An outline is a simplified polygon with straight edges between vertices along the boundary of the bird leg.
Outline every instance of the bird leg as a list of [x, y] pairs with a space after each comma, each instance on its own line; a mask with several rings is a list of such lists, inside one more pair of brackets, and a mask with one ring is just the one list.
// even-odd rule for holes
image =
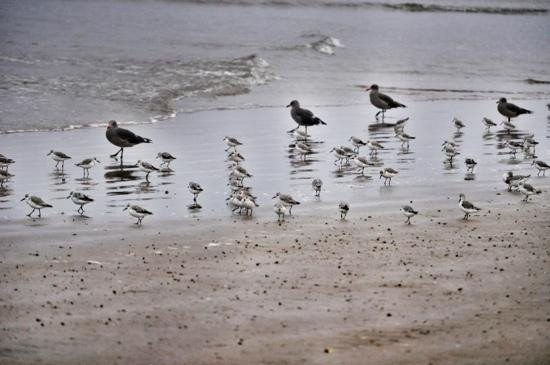
[[118, 152], [109, 156], [112, 158], [116, 158], [118, 154], [122, 152], [123, 150], [123, 148], [119, 148], [121, 149], [117, 151]]
[[151, 172], [147, 172], [146, 175], [146, 181], [149, 182], [148, 177], [150, 173]]
[[299, 128], [299, 124], [297, 127], [286, 132], [288, 133], [292, 133], [298, 129]]
[[41, 210], [42, 209], [38, 208], [39, 214], [38, 216], [40, 219], [41, 215]]
[[34, 213], [35, 209], [34, 207], [31, 212], [26, 216], [31, 217], [32, 214]]
[[55, 167], [57, 170], [58, 166], [58, 165], [60, 161], [57, 161]]

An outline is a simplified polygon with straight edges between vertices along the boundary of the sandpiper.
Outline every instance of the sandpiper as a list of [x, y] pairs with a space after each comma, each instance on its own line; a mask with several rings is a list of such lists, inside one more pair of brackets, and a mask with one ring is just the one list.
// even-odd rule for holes
[[297, 140], [302, 140], [307, 141], [307, 138], [311, 137], [310, 136], [310, 135], [303, 131], [298, 129], [295, 129], [293, 133]]
[[7, 172], [8, 171], [2, 170], [0, 168], [0, 188], [4, 188], [4, 182], [8, 180], [12, 175]]
[[402, 143], [401, 142], [401, 147], [403, 147], [406, 145], [407, 150], [409, 147], [409, 143], [410, 141], [415, 139], [417, 137], [411, 136], [401, 130], [398, 132], [396, 132], [396, 136]]
[[460, 154], [452, 145], [448, 144], [443, 147], [443, 151], [445, 154], [449, 159], [449, 163], [452, 164], [453, 160], [454, 157]]
[[26, 202], [32, 209], [32, 211], [28, 214], [27, 215], [29, 218], [33, 214], [35, 210], [38, 210], [38, 217], [41, 217], [41, 209], [48, 208], [52, 208], [52, 205], [45, 203], [42, 198], [36, 196], [32, 196], [28, 194], [26, 194], [23, 199], [20, 200], [22, 201], [26, 201]]
[[485, 117], [482, 120], [483, 123], [487, 129], [487, 131], [489, 131], [491, 127], [497, 126], [497, 124], [490, 119]]
[[63, 171], [64, 167], [64, 161], [70, 159], [71, 159], [71, 157], [62, 152], [58, 151], [50, 150], [50, 152], [46, 155], [49, 156], [51, 155], [53, 160], [57, 162], [56, 163], [55, 167], [58, 168], [59, 163], [61, 162], [62, 166], [61, 168]]
[[512, 154], [515, 156], [517, 151], [518, 150], [522, 150], [524, 146], [523, 143], [515, 141], [508, 141], [508, 140], [504, 142], [505, 147], [506, 147], [510, 149]]
[[232, 151], [228, 156], [227, 160], [232, 162], [237, 165], [246, 160], [245, 159], [239, 152], [236, 152]]
[[74, 204], [78, 205], [79, 207], [80, 208], [76, 211], [81, 215], [83, 215], [84, 211], [83, 206], [90, 203], [94, 201], [94, 199], [93, 199], [87, 195], [79, 192], [71, 192], [67, 198], [72, 200]]
[[193, 201], [196, 203], [198, 195], [203, 191], [203, 189], [198, 183], [194, 182], [191, 181], [190, 183], [189, 181], [188, 188], [192, 195], [193, 193]]
[[309, 145], [303, 142], [297, 142], [295, 145], [295, 147], [299, 154], [301, 159], [305, 160], [306, 156], [306, 155], [311, 154], [313, 150], [312, 149]]
[[274, 204], [274, 210], [278, 217], [278, 223], [284, 222], [284, 217], [287, 213], [288, 215], [288, 210], [286, 206], [281, 202], [279, 201]]
[[140, 169], [140, 170], [146, 173], [146, 181], [149, 182], [149, 181], [148, 177], [151, 172], [156, 171], [160, 171], [160, 169], [145, 161], [139, 160], [137, 161], [137, 165]]
[[367, 159], [366, 157], [362, 156], [356, 156], [353, 161], [361, 171], [361, 175], [364, 175], [364, 169], [367, 167], [374, 166], [375, 164]]
[[344, 159], [348, 158], [347, 157], [347, 154], [342, 149], [338, 147], [334, 147], [328, 152], [333, 153], [335, 154], [333, 155], [337, 158], [336, 159], [334, 162], [335, 166], [336, 165], [339, 163], [341, 169]]
[[392, 177], [393, 177], [399, 173], [398, 171], [392, 168], [388, 167], [383, 170], [380, 171], [380, 178], [384, 177], [384, 184], [385, 186], [388, 181], [388, 185], [391, 185], [391, 181]]
[[540, 143], [534, 139], [534, 134], [528, 134], [530, 135], [526, 135], [523, 140], [523, 149], [525, 152], [525, 153], [529, 154], [531, 153], [530, 149], [533, 148], [533, 150], [532, 154], [536, 153], [535, 152], [536, 145], [537, 145]]
[[527, 181], [530, 177], [530, 175], [514, 175], [512, 171], [509, 171], [503, 175], [503, 180], [508, 186], [508, 191], [511, 191], [513, 187], [517, 188], [520, 183]]
[[539, 194], [543, 191], [540, 190], [535, 188], [531, 185], [527, 183], [523, 182], [522, 182], [518, 184], [518, 188], [521, 193], [525, 195], [525, 197], [523, 201], [527, 202], [530, 195]]
[[368, 146], [371, 154], [377, 154], [378, 150], [380, 149], [384, 149], [384, 146], [380, 143], [376, 141], [370, 140], [368, 140], [367, 143]]
[[394, 125], [394, 130], [396, 133], [400, 130], [402, 131], [404, 130], [405, 124], [409, 119], [409, 117], [408, 117], [401, 119], [397, 121]]
[[254, 199], [247, 195], [243, 195], [242, 200], [242, 206], [246, 211], [246, 215], [252, 215], [253, 210], [255, 207], [259, 207], [259, 206]]
[[83, 176], [85, 177], [89, 177], [89, 170], [97, 164], [95, 163], [100, 163], [100, 161], [95, 157], [91, 157], [93, 158], [89, 158], [85, 159], [79, 163], [75, 164], [77, 166], [83, 168]]
[[418, 214], [418, 211], [414, 210], [411, 206], [407, 205], [405, 205], [401, 207], [400, 210], [404, 216], [405, 215], [407, 218], [408, 219], [404, 222], [410, 225], [411, 224], [410, 219], [414, 216]]
[[465, 124], [457, 118], [455, 116], [452, 121], [454, 125], [457, 130], [457, 132], [460, 132], [460, 128], [461, 129], [465, 127]]
[[474, 169], [477, 164], [477, 163], [474, 159], [470, 158], [466, 158], [465, 160], [465, 164], [467, 168], [467, 172], [468, 171], [472, 173], [474, 172]]
[[407, 107], [399, 102], [393, 100], [392, 98], [387, 95], [380, 93], [378, 85], [374, 84], [366, 89], [366, 91], [370, 91], [369, 96], [371, 104], [381, 110], [376, 113], [375, 118], [378, 119], [378, 115], [382, 112], [382, 120], [384, 117], [385, 111], [391, 109], [401, 107]]
[[348, 203], [343, 201], [339, 203], [339, 208], [341, 219], [341, 220], [345, 220], [345, 219], [350, 208]]
[[9, 165], [13, 164], [15, 161], [2, 155], [0, 155], [0, 169], [5, 169], [6, 173], [8, 171]]
[[312, 180], [312, 187], [315, 193], [315, 196], [318, 197], [320, 196], [321, 191], [323, 183], [321, 179], [317, 178], [316, 178]]
[[248, 177], [248, 178], [252, 177], [252, 174], [251, 174], [243, 167], [239, 165], [235, 165], [232, 170], [230, 174], [230, 178], [233, 178], [241, 181], [241, 185], [243, 181], [243, 179]]
[[509, 123], [511, 119], [523, 114], [528, 114], [532, 113], [532, 111], [519, 107], [514, 104], [507, 102], [506, 98], [500, 98], [497, 102], [498, 106], [497, 107], [498, 112], [502, 115], [508, 118]]
[[143, 218], [148, 215], [152, 215], [153, 213], [145, 209], [140, 206], [136, 205], [127, 204], [127, 206], [122, 210], [124, 211], [128, 210], [130, 215], [138, 219], [136, 223], [134, 224], [141, 225]]
[[357, 154], [355, 150], [349, 147], [345, 146], [340, 146], [339, 148], [345, 153], [346, 157], [345, 156], [346, 162], [348, 165], [350, 158], [354, 158]]
[[542, 172], [544, 177], [545, 175], [545, 171], [548, 169], [550, 169], [550, 166], [546, 163], [544, 161], [538, 160], [536, 160], [532, 162], [532, 164], [538, 171], [537, 176], [540, 176], [541, 171]]
[[282, 194], [278, 192], [273, 197], [272, 199], [279, 198], [279, 201], [284, 205], [289, 207], [289, 215], [291, 215], [292, 208], [294, 205], [298, 205], [301, 203], [300, 202], [295, 200], [291, 195], [287, 194]]
[[468, 219], [470, 214], [480, 211], [482, 209], [475, 206], [471, 203], [465, 200], [465, 196], [462, 192], [459, 196], [459, 207], [465, 214], [464, 218], [462, 219], [466, 220]]
[[293, 132], [301, 126], [304, 126], [306, 135], [307, 135], [307, 130], [308, 126], [323, 125], [327, 125], [324, 121], [317, 117], [309, 110], [301, 108], [300, 104], [297, 100], [293, 100], [286, 106], [291, 108], [290, 113], [292, 118], [299, 126], [289, 132]]
[[508, 121], [502, 121], [500, 124], [504, 126], [504, 129], [508, 132], [515, 129], [516, 127], [515, 125]]
[[139, 136], [135, 134], [129, 130], [123, 128], [119, 128], [117, 122], [111, 119], [108, 124], [106, 132], [106, 137], [109, 142], [121, 149], [109, 157], [115, 158], [120, 152], [121, 164], [122, 166], [123, 154], [123, 149], [128, 147], [132, 147], [138, 144], [145, 143], [149, 143], [153, 142], [150, 139]]
[[349, 141], [351, 141], [355, 148], [355, 150], [358, 154], [360, 147], [361, 147], [366, 145], [366, 141], [365, 143], [362, 139], [352, 136], [349, 139]]
[[226, 152], [233, 148], [234, 152], [237, 152], [236, 147], [242, 145], [242, 143], [235, 138], [231, 137], [225, 136], [223, 140], [226, 144], [228, 146], [225, 150]]
[[174, 157], [174, 156], [167, 152], [159, 152], [157, 155], [156, 159], [160, 158], [163, 162], [159, 165], [162, 166], [164, 165], [167, 168], [169, 168], [170, 163], [177, 158]]

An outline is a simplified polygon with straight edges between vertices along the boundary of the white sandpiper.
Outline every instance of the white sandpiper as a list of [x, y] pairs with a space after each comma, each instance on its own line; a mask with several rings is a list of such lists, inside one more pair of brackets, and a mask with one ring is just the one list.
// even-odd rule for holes
[[356, 156], [353, 161], [360, 170], [361, 168], [361, 175], [364, 175], [364, 169], [368, 167], [374, 166], [375, 164], [367, 159], [366, 157], [362, 156]]
[[291, 215], [292, 207], [295, 205], [299, 205], [300, 203], [301, 202], [295, 200], [291, 195], [287, 194], [283, 194], [279, 192], [278, 191], [272, 199], [279, 198], [279, 201], [284, 205], [289, 207], [289, 215]]
[[51, 155], [53, 160], [57, 162], [55, 166], [57, 169], [59, 164], [61, 161], [62, 165], [61, 169], [63, 170], [64, 168], [64, 161], [70, 159], [71, 159], [71, 157], [62, 152], [58, 151], [50, 150], [50, 152], [46, 155], [49, 156]]
[[376, 141], [370, 140], [368, 140], [367, 143], [368, 147], [369, 147], [371, 154], [377, 154], [378, 150], [380, 149], [384, 149], [384, 146], [380, 143]]
[[503, 125], [505, 130], [509, 132], [512, 130], [516, 129], [516, 126], [510, 122], [508, 121], [503, 121], [499, 124]]
[[465, 196], [462, 192], [459, 196], [459, 208], [465, 213], [464, 220], [468, 220], [470, 214], [476, 213], [477, 212], [481, 210], [482, 209], [475, 206], [471, 203], [465, 200]]
[[100, 163], [100, 161], [95, 157], [91, 157], [93, 158], [89, 158], [85, 159], [79, 163], [75, 164], [77, 166], [83, 168], [83, 176], [85, 177], [89, 177], [89, 170], [97, 164], [95, 163]]
[[5, 169], [6, 173], [8, 171], [9, 165], [13, 164], [15, 161], [12, 159], [5, 157], [4, 155], [0, 155], [0, 169]]
[[188, 188], [192, 195], [193, 193], [193, 201], [196, 203], [198, 195], [203, 191], [203, 189], [198, 183], [194, 182], [191, 181], [190, 183], [189, 181]]
[[122, 210], [124, 211], [129, 210], [129, 214], [133, 217], [137, 218], [138, 219], [136, 223], [134, 224], [141, 225], [143, 218], [148, 215], [152, 215], [153, 213], [145, 209], [140, 206], [136, 205], [127, 204], [127, 206]]
[[225, 136], [223, 140], [226, 144], [229, 147], [225, 149], [226, 152], [233, 148], [234, 152], [237, 152], [236, 147], [242, 145], [242, 143], [235, 138], [231, 137]]
[[517, 150], [523, 150], [524, 145], [523, 144], [523, 143], [515, 141], [510, 141], [508, 140], [504, 142], [505, 147], [506, 147], [510, 149], [512, 154], [515, 156]]
[[414, 216], [418, 214], [418, 211], [414, 210], [411, 206], [407, 205], [405, 205], [400, 208], [400, 210], [403, 215], [407, 217], [407, 220], [404, 222], [410, 225], [411, 224], [410, 219]]
[[38, 217], [41, 217], [41, 209], [48, 208], [52, 208], [52, 205], [51, 205], [47, 203], [41, 198], [37, 196], [32, 196], [28, 194], [26, 194], [23, 199], [20, 200], [22, 201], [26, 201], [26, 202], [32, 209], [32, 211], [28, 214], [27, 215], [29, 218], [33, 214], [35, 210], [38, 210]]
[[295, 145], [295, 147], [301, 159], [305, 160], [306, 156], [306, 155], [311, 154], [313, 150], [312, 149], [309, 145], [303, 142], [297, 142]]
[[462, 121], [455, 117], [454, 117], [452, 121], [454, 125], [457, 130], [457, 132], [460, 132], [460, 128], [461, 129], [465, 127], [465, 125]]
[[159, 157], [162, 161], [163, 162], [159, 165], [162, 166], [164, 165], [167, 168], [169, 168], [170, 163], [177, 158], [174, 157], [174, 156], [167, 152], [159, 152], [156, 158], [158, 159]]
[[228, 156], [227, 160], [232, 162], [237, 165], [246, 160], [245, 159], [239, 152], [236, 152], [232, 151]]
[[323, 183], [321, 179], [317, 178], [316, 178], [312, 180], [312, 187], [315, 193], [315, 196], [318, 197], [320, 196], [321, 191]]
[[13, 175], [8, 173], [7, 171], [3, 170], [0, 169], [0, 188], [4, 189], [4, 184], [9, 178], [13, 176]]
[[482, 120], [482, 121], [484, 125], [487, 129], [487, 131], [489, 131], [491, 127], [497, 126], [497, 124], [490, 119], [485, 117]]
[[230, 174], [230, 179], [236, 179], [241, 181], [241, 185], [243, 182], [244, 178], [248, 178], [252, 177], [252, 174], [251, 174], [243, 167], [239, 165], [235, 165], [232, 170]]
[[400, 146], [404, 148], [405, 144], [407, 149], [409, 148], [409, 143], [410, 141], [415, 139], [417, 137], [411, 136], [409, 135], [402, 130], [396, 132], [396, 137], [402, 142]]
[[156, 171], [160, 171], [160, 169], [149, 163], [145, 161], [139, 160], [137, 161], [137, 165], [140, 169], [140, 170], [146, 173], [146, 175], [145, 177], [147, 182], [149, 182], [149, 181], [148, 177], [151, 172]]
[[90, 203], [94, 201], [94, 199], [83, 193], [77, 192], [70, 192], [69, 196], [66, 198], [72, 200], [74, 204], [78, 205], [80, 208], [76, 211], [81, 215], [83, 215], [84, 211], [83, 206]]
[[537, 176], [540, 176], [541, 171], [542, 172], [544, 177], [545, 175], [545, 171], [548, 169], [550, 169], [550, 165], [549, 165], [543, 161], [539, 160], [536, 160], [532, 162], [532, 164], [538, 171]]
[[366, 146], [366, 142], [365, 142], [361, 139], [354, 136], [350, 136], [349, 141], [351, 141], [355, 148], [355, 150], [358, 154], [360, 147], [365, 146]]
[[391, 185], [391, 181], [392, 177], [396, 176], [399, 172], [396, 170], [390, 167], [389, 167], [382, 170], [380, 172], [380, 178], [384, 177], [384, 184], [385, 186], [388, 181], [388, 185]]
[[523, 182], [522, 182], [518, 184], [518, 189], [521, 193], [525, 195], [525, 197], [523, 201], [527, 202], [530, 195], [539, 194], [543, 191], [540, 190], [535, 188], [531, 185], [527, 183]]
[[328, 152], [333, 153], [335, 154], [333, 155], [337, 158], [336, 159], [334, 162], [335, 166], [336, 165], [339, 163], [341, 169], [344, 160], [347, 158], [347, 154], [342, 149], [338, 147], [334, 147]]
[[517, 188], [519, 184], [527, 181], [530, 177], [530, 175], [514, 175], [512, 171], [510, 171], [504, 174], [503, 175], [503, 180], [508, 186], [508, 191], [511, 191], [513, 187]]
[[278, 223], [284, 222], [284, 217], [287, 213], [288, 215], [288, 210], [286, 206], [281, 202], [279, 201], [274, 204], [274, 210], [278, 217]]

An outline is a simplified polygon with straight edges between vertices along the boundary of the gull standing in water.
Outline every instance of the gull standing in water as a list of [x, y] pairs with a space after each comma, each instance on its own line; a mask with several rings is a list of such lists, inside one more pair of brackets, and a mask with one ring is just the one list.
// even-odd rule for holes
[[500, 98], [497, 102], [498, 106], [497, 107], [498, 112], [502, 115], [508, 118], [509, 123], [511, 119], [523, 114], [530, 114], [533, 112], [532, 111], [519, 107], [514, 104], [507, 102], [506, 98]]
[[26, 201], [26, 202], [33, 210], [28, 214], [27, 215], [29, 218], [33, 214], [36, 209], [38, 209], [38, 216], [40, 219], [41, 215], [41, 209], [48, 208], [52, 208], [52, 205], [45, 203], [42, 198], [36, 196], [32, 196], [28, 194], [26, 194], [23, 199], [20, 200], [22, 201]]
[[85, 159], [79, 163], [75, 164], [77, 166], [83, 168], [83, 177], [89, 177], [89, 170], [93, 167], [94, 167], [96, 163], [100, 163], [100, 161], [95, 157], [91, 157], [93, 158], [89, 158]]
[[120, 152], [121, 166], [123, 159], [123, 150], [128, 147], [132, 147], [138, 144], [145, 143], [153, 143], [150, 139], [139, 136], [135, 134], [129, 130], [123, 128], [119, 128], [117, 122], [111, 119], [108, 124], [106, 132], [106, 137], [109, 142], [121, 149], [109, 157], [116, 158]]
[[384, 94], [380, 93], [378, 85], [374, 84], [365, 90], [370, 91], [369, 96], [371, 104], [377, 108], [381, 110], [376, 113], [375, 118], [378, 119], [378, 115], [382, 112], [382, 119], [384, 119], [384, 115], [385, 111], [391, 109], [401, 107], [406, 107], [406, 106], [394, 100], [390, 97]]
[[296, 100], [292, 100], [287, 107], [291, 107], [290, 113], [292, 118], [299, 126], [292, 130], [288, 133], [293, 132], [301, 126], [304, 126], [306, 135], [307, 135], [307, 130], [308, 126], [323, 125], [327, 125], [324, 121], [314, 115], [310, 110], [301, 108], [300, 103]]
[[459, 196], [459, 208], [465, 213], [464, 220], [468, 220], [470, 214], [475, 213], [481, 210], [482, 209], [475, 206], [471, 203], [465, 200], [465, 196], [462, 192]]
[[122, 210], [124, 211], [129, 210], [129, 214], [133, 217], [137, 218], [139, 220], [134, 224], [141, 225], [143, 218], [148, 215], [152, 215], [153, 213], [145, 209], [140, 206], [136, 205], [127, 204], [127, 206]]
[[84, 212], [83, 206], [90, 203], [94, 201], [94, 199], [93, 199], [87, 195], [79, 192], [71, 192], [67, 198], [72, 200], [74, 204], [78, 205], [79, 207], [80, 208], [76, 211], [82, 216]]
[[51, 155], [53, 160], [57, 162], [56, 163], [55, 167], [58, 168], [59, 163], [61, 162], [62, 165], [61, 170], [65, 169], [64, 168], [64, 161], [70, 159], [71, 159], [71, 157], [62, 152], [58, 151], [50, 150], [50, 152], [46, 155], [49, 156]]
[[407, 205], [405, 205], [401, 207], [400, 210], [407, 218], [408, 219], [404, 222], [407, 223], [409, 225], [411, 224], [410, 219], [414, 216], [418, 214], [418, 211], [414, 210], [411, 206]]
[[163, 162], [159, 165], [162, 166], [164, 165], [168, 169], [170, 164], [173, 160], [177, 159], [169, 153], [167, 152], [159, 152], [157, 155], [156, 159], [160, 158]]
[[312, 181], [312, 187], [315, 193], [316, 198], [317, 197], [320, 197], [320, 195], [323, 183], [321, 179], [317, 178]]

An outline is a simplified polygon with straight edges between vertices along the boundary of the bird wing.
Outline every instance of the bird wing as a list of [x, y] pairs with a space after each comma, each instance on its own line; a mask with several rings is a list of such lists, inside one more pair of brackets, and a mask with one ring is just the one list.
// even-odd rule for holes
[[150, 143], [151, 141], [150, 139], [144, 138], [135, 134], [129, 130], [122, 128], [117, 128], [116, 131], [117, 136], [122, 139], [132, 144], [145, 143]]
[[530, 113], [530, 111], [526, 109], [520, 107], [514, 104], [510, 103], [506, 103], [506, 108], [510, 111], [517, 114]]
[[479, 210], [481, 209], [475, 206], [471, 203], [467, 201], [463, 201], [462, 206], [466, 209], [472, 209]]
[[54, 152], [55, 155], [61, 158], [70, 159], [71, 157], [62, 152]]
[[380, 93], [378, 93], [378, 97], [383, 101], [388, 104], [389, 107], [395, 107], [404, 106], [404, 105], [397, 102], [387, 95]]
[[149, 211], [139, 206], [135, 205], [131, 207], [133, 208], [132, 209], [138, 213], [143, 214], [148, 214], [152, 215], [152, 212]]
[[52, 207], [51, 205], [46, 203], [40, 198], [36, 196], [31, 196], [30, 199], [35, 205], [46, 207]]
[[302, 120], [308, 120], [313, 118], [314, 116], [313, 112], [309, 111], [311, 110], [305, 109], [300, 108], [296, 110], [296, 112], [301, 119], [302, 117]]
[[395, 170], [396, 169], [390, 168], [386, 168], [386, 171], [389, 173], [396, 174], [399, 172]]

